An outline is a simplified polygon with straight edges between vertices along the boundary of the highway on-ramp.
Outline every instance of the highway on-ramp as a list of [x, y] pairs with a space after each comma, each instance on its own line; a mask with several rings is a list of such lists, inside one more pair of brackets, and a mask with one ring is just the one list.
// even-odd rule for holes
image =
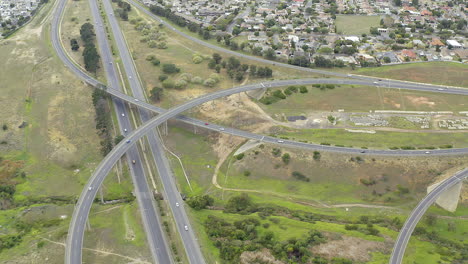
[[416, 207], [411, 213], [401, 229], [397, 239], [394, 245], [393, 251], [391, 255], [389, 263], [392, 264], [400, 264], [404, 256], [405, 251], [410, 238], [417, 224], [427, 210], [445, 190], [446, 190], [467, 178], [468, 176], [468, 168], [458, 172], [449, 178], [445, 180], [441, 183], [428, 194]]

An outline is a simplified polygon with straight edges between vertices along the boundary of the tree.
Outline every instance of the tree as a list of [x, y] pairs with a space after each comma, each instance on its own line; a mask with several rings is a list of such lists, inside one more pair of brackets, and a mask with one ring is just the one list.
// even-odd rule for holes
[[237, 58], [233, 57], [229, 57], [228, 60], [227, 64], [226, 66], [228, 70], [236, 69], [240, 67], [240, 62]]
[[276, 55], [274, 50], [270, 48], [271, 49], [266, 50], [263, 55], [266, 59], [273, 60], [276, 58]]
[[83, 56], [85, 65], [85, 68], [87, 71], [96, 73], [96, 72], [98, 68], [100, 56], [99, 56], [96, 48], [94, 44], [93, 43], [89, 43], [87, 44], [86, 44], [83, 52]]
[[397, 6], [401, 6], [402, 4], [401, 0], [394, 0], [394, 4]]
[[212, 57], [216, 64], [218, 64], [222, 61], [222, 57], [221, 55], [217, 53], [213, 53]]
[[180, 69], [174, 64], [163, 64], [162, 67], [163, 72], [167, 74], [178, 73], [180, 72]]
[[205, 195], [201, 196], [194, 196], [187, 200], [187, 204], [194, 209], [197, 210], [205, 209], [208, 206], [212, 206], [214, 203], [214, 199], [208, 195]]
[[255, 65], [250, 65], [249, 70], [250, 68], [250, 74], [251, 76], [255, 76], [257, 73], [257, 66]]
[[124, 138], [124, 136], [122, 135], [117, 135], [114, 139], [114, 144], [116, 145], [120, 143]]
[[416, 7], [419, 6], [419, 0], [412, 0], [412, 5]]
[[249, 195], [242, 193], [241, 195], [230, 198], [227, 203], [224, 210], [227, 213], [232, 213], [247, 214], [254, 211], [255, 210], [255, 206], [252, 201]]
[[386, 56], [386, 57], [383, 58], [383, 61], [386, 63], [390, 63], [391, 61], [391, 59], [390, 58]]
[[95, 34], [93, 25], [89, 23], [84, 23], [80, 29], [80, 34], [81, 38], [85, 44], [85, 45], [92, 42], [94, 39]]
[[75, 39], [71, 39], [70, 42], [71, 48], [73, 51], [77, 51], [79, 49], [79, 45], [77, 40]]
[[150, 97], [152, 100], [156, 102], [160, 101], [163, 95], [163, 89], [159, 87], [154, 87], [150, 92]]
[[289, 164], [291, 158], [289, 153], [284, 153], [282, 157], [282, 160], [286, 165]]

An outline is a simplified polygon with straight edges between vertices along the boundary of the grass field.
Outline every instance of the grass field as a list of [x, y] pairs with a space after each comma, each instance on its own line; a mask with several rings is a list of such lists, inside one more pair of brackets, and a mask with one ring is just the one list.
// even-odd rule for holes
[[393, 79], [404, 80], [416, 82], [437, 84], [464, 87], [468, 87], [468, 81], [466, 77], [468, 73], [468, 65], [464, 64], [445, 62], [427, 62], [423, 63], [407, 64], [401, 65], [385, 66], [374, 68], [360, 68], [352, 73]]
[[442, 134], [438, 133], [404, 132], [376, 131], [376, 134], [362, 133], [357, 133], [349, 132], [343, 129], [301, 129], [299, 130], [285, 130], [289, 132], [280, 133], [278, 136], [290, 139], [305, 141], [318, 144], [325, 143], [336, 145], [340, 145], [358, 147], [381, 148], [386, 149], [394, 147], [399, 147], [408, 146], [418, 148], [433, 147], [437, 148], [444, 145], [451, 145], [455, 148], [461, 148], [468, 147], [468, 136], [464, 133], [458, 133]]
[[333, 89], [320, 90], [320, 89], [308, 86], [308, 93], [302, 94], [298, 93], [294, 93], [285, 99], [269, 105], [258, 103], [270, 116], [281, 115], [305, 115], [317, 111], [336, 111], [343, 108], [346, 112], [357, 111], [367, 112], [370, 110], [389, 110], [412, 111], [467, 111], [468, 107], [468, 96], [424, 92], [368, 86], [358, 86], [340, 85]]
[[[73, 74], [66, 69], [58, 58], [54, 55], [52, 47], [48, 43], [50, 30], [45, 22], [44, 13], [48, 13], [53, 2], [44, 6], [34, 20], [10, 39], [1, 41], [0, 58], [4, 63], [0, 64], [0, 78], [2, 86], [2, 94], [0, 98], [0, 102], [3, 106], [0, 118], [10, 129], [0, 132], [0, 139], [8, 143], [0, 145], [0, 151], [5, 158], [25, 161], [26, 182], [17, 186], [16, 199], [24, 200], [26, 196], [38, 197], [53, 196], [68, 196], [75, 195], [81, 190], [81, 185], [89, 176], [89, 172], [101, 158], [98, 147], [99, 139], [96, 133], [94, 119], [94, 110], [91, 100], [91, 89], [75, 78]], [[26, 121], [26, 126], [19, 128], [22, 123]]]
[[[84, 247], [109, 251], [122, 255], [145, 261], [151, 262], [151, 255], [148, 246], [138, 206], [136, 202], [129, 203], [131, 204], [102, 206], [93, 207], [93, 210], [90, 215], [90, 223], [92, 230], [85, 233]], [[90, 263], [104, 263], [104, 261], [115, 263], [128, 263], [129, 260], [118, 256], [105, 256], [105, 254], [97, 254], [91, 251], [84, 251], [83, 260]]]
[[378, 27], [380, 20], [380, 16], [373, 16], [351, 15], [336, 15], [336, 28], [337, 26], [336, 32], [340, 32], [341, 34], [350, 35], [360, 35], [364, 33], [369, 35], [370, 27]]

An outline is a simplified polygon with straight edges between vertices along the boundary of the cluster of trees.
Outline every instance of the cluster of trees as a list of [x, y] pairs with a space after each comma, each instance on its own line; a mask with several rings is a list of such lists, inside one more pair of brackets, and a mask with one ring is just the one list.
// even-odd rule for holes
[[335, 67], [345, 67], [345, 65], [343, 61], [339, 60], [334, 60], [326, 59], [326, 58], [322, 56], [318, 56], [314, 58], [314, 63], [316, 67], [330, 68]]
[[96, 73], [99, 66], [99, 61], [100, 57], [94, 44], [95, 34], [93, 25], [89, 23], [86, 23], [81, 26], [80, 32], [81, 38], [84, 44], [83, 56], [86, 70]]
[[335, 87], [335, 85], [333, 84], [313, 84], [312, 86], [315, 88], [317, 88], [321, 90], [332, 89], [336, 88]]
[[160, 6], [156, 5], [151, 5], [150, 7], [150, 11], [155, 14], [159, 16], [162, 16], [168, 18], [169, 20], [182, 27], [185, 27], [187, 24], [184, 18], [181, 17], [176, 15], [171, 11], [169, 7], [164, 8]]
[[308, 91], [307, 87], [305, 86], [288, 86], [287, 88], [283, 90], [279, 89], [272, 91], [274, 92], [267, 91], [267, 92], [259, 101], [264, 104], [268, 105], [287, 98], [287, 96], [289, 96], [293, 94], [298, 92], [303, 93], [307, 93]]
[[100, 89], [93, 89], [92, 99], [95, 110], [96, 115], [95, 119], [96, 123], [96, 128], [101, 139], [101, 152], [104, 156], [111, 151], [113, 146], [113, 142], [112, 137], [110, 132], [112, 123], [111, 120], [110, 110], [107, 99], [108, 99], [108, 94], [104, 91]]
[[[221, 218], [209, 215], [204, 224], [207, 233], [214, 244], [220, 251], [220, 257], [228, 263], [239, 263], [239, 258], [242, 252], [259, 250], [263, 248], [269, 249], [277, 259], [285, 261], [288, 263], [309, 263], [313, 259], [309, 247], [315, 245], [325, 242], [324, 235], [317, 231], [312, 230], [302, 239], [291, 238], [285, 241], [279, 241], [271, 231], [267, 231], [262, 235], [259, 234], [258, 229], [260, 226], [260, 221], [256, 218], [251, 217], [231, 223]], [[262, 226], [267, 229], [270, 225], [266, 223]], [[278, 219], [270, 219], [273, 221]]]
[[266, 66], [264, 67], [258, 67], [255, 65], [242, 64], [238, 59], [234, 57], [230, 57], [225, 61], [218, 53], [214, 53], [208, 64], [208, 67], [215, 70], [218, 74], [222, 69], [226, 69], [227, 72], [230, 78], [241, 82], [244, 78], [246, 73], [249, 72], [250, 76], [255, 77], [265, 78], [272, 77], [273, 71], [272, 69]]
[[214, 200], [211, 196], [207, 195], [202, 195], [204, 196], [199, 195], [201, 196], [194, 196], [187, 200], [187, 203], [190, 207], [196, 209], [194, 210], [199, 210], [207, 208], [209, 206], [213, 206], [214, 202]]
[[121, 0], [112, 0], [112, 2], [116, 2], [119, 8], [117, 10], [116, 8], [116, 13], [119, 15], [122, 20], [127, 21], [128, 19], [128, 12], [131, 11], [131, 5], [128, 3]]

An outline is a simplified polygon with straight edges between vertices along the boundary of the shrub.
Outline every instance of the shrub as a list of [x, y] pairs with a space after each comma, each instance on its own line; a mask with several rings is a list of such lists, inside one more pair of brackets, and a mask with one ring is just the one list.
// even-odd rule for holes
[[273, 148], [272, 152], [273, 156], [278, 157], [281, 155], [281, 150], [276, 148]]
[[321, 157], [321, 156], [320, 152], [316, 151], [314, 151], [313, 154], [313, 159], [317, 161], [319, 161]]
[[293, 177], [298, 180], [308, 182], [310, 181], [310, 179], [301, 173], [296, 171], [292, 172], [292, 177]]
[[166, 79], [166, 81], [165, 79], [162, 83], [162, 86], [165, 88], [174, 88], [175, 86], [175, 84], [173, 80]]
[[247, 177], [251, 175], [250, 171], [246, 170], [246, 172], [245, 170], [243, 174], [245, 174], [243, 175]]
[[180, 69], [174, 64], [163, 64], [162, 67], [163, 72], [167, 74], [179, 73], [180, 71]]
[[210, 78], [206, 79], [203, 83], [204, 86], [211, 87], [215, 86], [216, 82], [217, 83], [214, 79]]
[[164, 40], [163, 42], [159, 42], [157, 45], [157, 48], [160, 49], [167, 49], [168, 47], [166, 42]]
[[192, 58], [193, 63], [197, 64], [201, 64], [199, 63], [203, 62], [203, 57], [202, 57], [198, 55], [194, 55]]
[[159, 80], [162, 82], [166, 80], [167, 78], [168, 80], [168, 76], [163, 74], [164, 75], [160, 75], [159, 78]]
[[283, 153], [282, 160], [285, 164], [289, 164], [291, 158], [289, 153], [285, 153], [284, 155]]
[[299, 89], [300, 93], [308, 93], [308, 91], [306, 87], [304, 86], [300, 86]]
[[246, 155], [243, 153], [240, 154], [235, 156], [237, 160], [239, 160], [244, 159], [242, 158]]
[[174, 86], [175, 88], [180, 90], [186, 88], [186, 87], [188, 84], [188, 82], [183, 79], [180, 79], [175, 82], [175, 86]]
[[281, 99], [286, 99], [286, 95], [280, 90], [276, 90], [273, 92], [273, 96], [278, 98]]
[[209, 78], [213, 79], [217, 84], [220, 80], [220, 76], [218, 74], [214, 73], [210, 74]]
[[188, 73], [184, 73], [179, 76], [179, 80], [183, 80], [187, 82], [188, 83], [190, 82], [192, 78], [192, 74]]
[[203, 79], [201, 78], [202, 77], [196, 76], [192, 78], [191, 81], [192, 83], [197, 84], [201, 84], [203, 83]]

